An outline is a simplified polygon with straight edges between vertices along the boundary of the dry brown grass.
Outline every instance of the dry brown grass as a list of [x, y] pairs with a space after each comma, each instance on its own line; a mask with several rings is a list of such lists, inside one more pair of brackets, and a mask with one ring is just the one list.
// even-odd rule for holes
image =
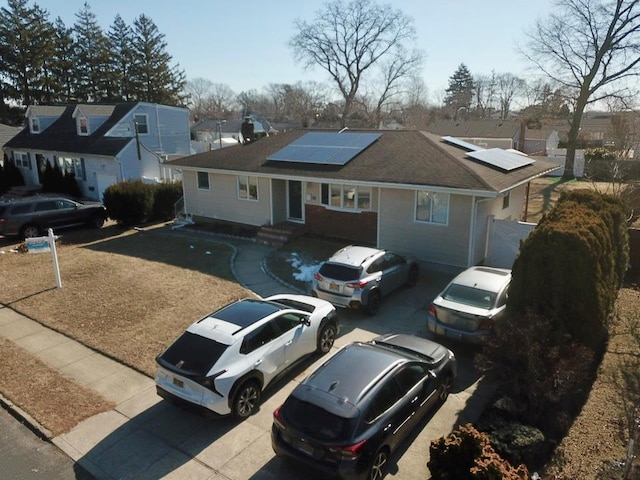
[[86, 418], [114, 408], [114, 404], [93, 391], [70, 380], [35, 358], [29, 352], [0, 337], [0, 368], [3, 373], [0, 382], [0, 389], [3, 395], [28, 413], [55, 436], [67, 431]]
[[151, 228], [146, 231], [128, 230], [103, 238], [95, 232], [68, 232], [61, 237], [58, 252], [63, 288], [56, 289], [51, 259], [48, 254], [30, 254], [6, 253], [0, 256], [0, 302], [39, 322], [152, 377], [155, 370], [154, 359], [186, 326], [221, 305], [251, 294], [234, 282], [229, 263], [231, 249], [204, 236], [168, 233], [166, 228]]

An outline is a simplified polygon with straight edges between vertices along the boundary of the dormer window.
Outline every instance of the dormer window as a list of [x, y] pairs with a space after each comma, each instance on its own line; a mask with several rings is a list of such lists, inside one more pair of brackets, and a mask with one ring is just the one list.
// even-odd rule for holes
[[37, 117], [31, 117], [30, 120], [30, 132], [33, 133], [40, 133], [40, 125], [39, 118]]
[[88, 135], [89, 133], [89, 128], [88, 119], [85, 117], [78, 117], [77, 121], [78, 135]]
[[138, 134], [149, 134], [148, 122], [148, 118], [146, 114], [134, 114], [134, 125]]

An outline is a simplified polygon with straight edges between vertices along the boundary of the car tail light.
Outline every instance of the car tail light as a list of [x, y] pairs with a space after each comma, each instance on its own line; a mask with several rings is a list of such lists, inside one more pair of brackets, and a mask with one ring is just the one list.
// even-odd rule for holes
[[313, 276], [314, 276], [314, 279], [320, 282], [321, 281], [323, 281], [323, 277], [322, 276], [319, 272], [315, 272]]
[[355, 290], [360, 290], [365, 288], [368, 283], [368, 281], [358, 281], [356, 282], [349, 282], [345, 284], [346, 286]]
[[436, 308], [434, 304], [431, 304], [428, 309], [428, 315], [433, 316], [431, 317], [437, 318], [437, 312]]
[[286, 430], [286, 427], [282, 419], [280, 414], [282, 406], [279, 406], [273, 413], [273, 420], [275, 425], [281, 430]]
[[338, 447], [333, 447], [329, 448], [330, 452], [337, 455], [341, 460], [349, 460], [357, 458], [360, 454], [362, 449], [368, 440], [365, 439], [358, 443], [350, 446]]
[[223, 396], [216, 388], [215, 383], [215, 379], [225, 373], [226, 373], [226, 369], [221, 371], [211, 376], [204, 377], [197, 383], [199, 383], [206, 388], [210, 390], [221, 397]]

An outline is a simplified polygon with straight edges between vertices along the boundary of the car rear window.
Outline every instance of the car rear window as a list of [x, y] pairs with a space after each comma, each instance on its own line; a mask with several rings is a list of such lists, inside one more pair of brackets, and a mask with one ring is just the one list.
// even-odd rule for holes
[[202, 376], [206, 375], [220, 357], [227, 347], [227, 346], [210, 339], [189, 332], [184, 332], [161, 356], [161, 361], [188, 373]]
[[351, 434], [355, 420], [338, 416], [327, 411], [311, 403], [300, 400], [293, 396], [290, 396], [282, 407], [281, 411], [284, 421], [296, 429], [318, 440], [327, 440], [331, 441], [349, 438]]
[[456, 284], [452, 284], [442, 295], [444, 299], [455, 302], [474, 307], [489, 309], [492, 308], [495, 303], [496, 293], [471, 287]]
[[359, 279], [361, 275], [361, 268], [331, 263], [325, 263], [319, 268], [319, 273], [324, 277], [342, 281], [350, 281]]

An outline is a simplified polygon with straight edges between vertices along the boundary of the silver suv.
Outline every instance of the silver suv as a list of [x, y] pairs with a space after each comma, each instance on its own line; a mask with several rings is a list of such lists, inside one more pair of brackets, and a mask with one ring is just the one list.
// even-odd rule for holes
[[157, 393], [162, 397], [173, 402], [203, 408], [220, 415], [232, 414], [238, 418], [248, 417], [258, 407], [262, 391], [299, 360], [315, 351], [325, 354], [331, 350], [339, 328], [335, 308], [328, 302], [308, 296], [280, 294], [263, 299], [245, 299], [230, 304], [212, 313], [193, 324], [161, 354], [156, 359], [158, 366], [156, 376]]
[[312, 290], [314, 296], [324, 299], [339, 307], [355, 309], [363, 309], [370, 315], [375, 315], [379, 310], [382, 298], [402, 286], [412, 287], [417, 283], [419, 272], [418, 263], [412, 258], [392, 251], [360, 246], [351, 245], [341, 249], [325, 262], [314, 275]]
[[49, 227], [54, 229], [82, 225], [98, 228], [102, 227], [107, 217], [106, 209], [100, 202], [79, 202], [57, 195], [38, 195], [28, 197], [5, 199], [0, 197], [0, 235], [17, 235], [23, 238], [35, 237], [45, 233]]

